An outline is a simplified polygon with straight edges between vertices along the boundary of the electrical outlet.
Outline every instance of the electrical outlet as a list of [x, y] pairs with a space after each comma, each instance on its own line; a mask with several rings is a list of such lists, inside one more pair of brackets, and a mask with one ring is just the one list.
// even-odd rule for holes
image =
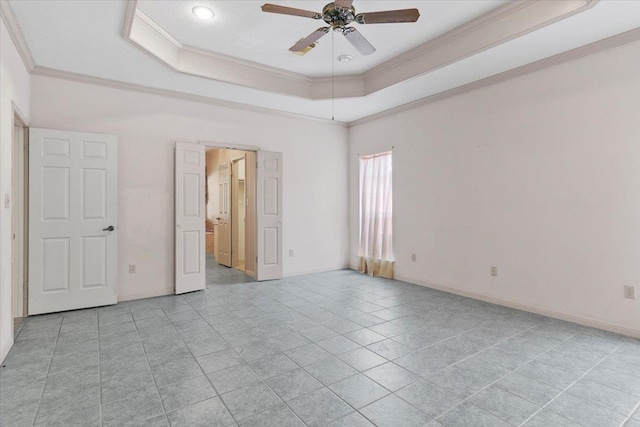
[[414, 263], [416, 260], [416, 254], [412, 254], [411, 257], [411, 259]]
[[633, 286], [624, 286], [624, 297], [628, 299], [635, 299], [635, 287]]
[[291, 248], [289, 251], [289, 257], [293, 257], [294, 256], [294, 252]]
[[135, 274], [136, 272], [136, 265], [134, 264], [130, 264], [129, 267], [129, 273], [131, 274]]
[[497, 277], [498, 275], [498, 270], [497, 266], [491, 266], [490, 271], [491, 276]]

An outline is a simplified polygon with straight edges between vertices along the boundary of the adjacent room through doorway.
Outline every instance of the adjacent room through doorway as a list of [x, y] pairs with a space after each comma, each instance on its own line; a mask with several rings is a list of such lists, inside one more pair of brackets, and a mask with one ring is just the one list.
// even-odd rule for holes
[[232, 149], [213, 148], [206, 151], [206, 253], [207, 283], [228, 284], [255, 281], [255, 168], [248, 168], [247, 165], [255, 165], [255, 152]]

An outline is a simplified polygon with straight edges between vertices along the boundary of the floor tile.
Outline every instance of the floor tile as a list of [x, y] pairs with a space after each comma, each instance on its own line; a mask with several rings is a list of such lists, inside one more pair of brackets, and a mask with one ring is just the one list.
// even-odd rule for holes
[[389, 390], [394, 392], [420, 379], [420, 377], [413, 373], [393, 363], [389, 362], [363, 372], [364, 374]]
[[447, 427], [466, 427], [470, 426], [479, 427], [508, 427], [510, 424], [487, 412], [469, 403], [463, 403], [455, 407], [436, 420]]
[[361, 409], [360, 412], [378, 427], [421, 427], [431, 420], [431, 418], [419, 410], [394, 395], [390, 395]]
[[430, 416], [435, 418], [451, 408], [463, 402], [463, 400], [454, 394], [425, 380], [421, 380], [410, 385], [395, 393], [401, 398]]
[[323, 388], [323, 384], [318, 381], [311, 375], [303, 369], [297, 369], [278, 375], [265, 381], [284, 401], [288, 401], [318, 389]]
[[278, 352], [277, 348], [266, 341], [256, 341], [236, 348], [237, 353], [246, 361], [248, 362], [260, 359]]
[[343, 379], [354, 375], [359, 372], [342, 361], [332, 356], [314, 364], [305, 367], [305, 369], [317, 379], [325, 385], [329, 385]]
[[253, 427], [257, 426], [266, 427], [304, 427], [304, 423], [285, 405], [279, 405], [248, 418], [246, 418], [239, 423], [239, 427]]
[[315, 363], [328, 358], [331, 357], [331, 354], [315, 344], [309, 344], [304, 346], [297, 348], [285, 352], [286, 355], [299, 365], [304, 367]]
[[243, 359], [232, 349], [229, 349], [196, 358], [197, 362], [205, 373], [211, 373], [244, 363]]
[[365, 328], [358, 330], [345, 334], [345, 338], [346, 337], [359, 344], [365, 346], [387, 339], [384, 336], [368, 329]]
[[360, 345], [348, 339], [343, 336], [334, 337], [319, 341], [316, 344], [328, 352], [334, 355], [338, 355], [360, 348]]
[[412, 351], [409, 348], [391, 339], [387, 339], [373, 344], [368, 345], [367, 348], [372, 351], [389, 360], [393, 360], [406, 355]]
[[327, 388], [324, 388], [294, 399], [288, 403], [289, 407], [300, 417], [305, 424], [311, 427], [316, 427], [328, 424], [352, 412], [353, 409]]
[[169, 411], [193, 404], [216, 396], [216, 392], [206, 376], [190, 379], [159, 388], [159, 392], [164, 406], [165, 411]]
[[552, 387], [528, 377], [515, 372], [508, 375], [496, 383], [495, 386], [527, 400], [541, 407], [545, 405], [562, 392], [561, 390]]
[[582, 378], [569, 388], [567, 392], [583, 399], [590, 401], [620, 414], [626, 417], [640, 402], [640, 398], [637, 397], [608, 386], [590, 381]]
[[328, 425], [328, 427], [376, 427], [372, 423], [365, 418], [358, 412], [354, 412], [350, 414], [335, 421]]
[[389, 394], [390, 392], [363, 374], [358, 374], [330, 385], [329, 388], [331, 390], [355, 409], [359, 409]]
[[172, 411], [167, 413], [168, 418], [172, 427], [222, 427], [231, 425], [233, 422], [231, 415], [219, 397], [215, 397], [183, 408]]
[[[241, 425], [289, 426], [318, 425], [349, 426], [420, 425], [424, 427], [502, 425], [506, 422], [536, 426], [616, 425], [640, 402], [640, 342], [622, 336], [392, 280], [374, 278], [344, 270], [258, 283], [236, 270], [218, 266], [208, 257], [206, 290], [185, 295], [171, 295], [121, 303], [112, 306], [27, 318], [16, 328], [16, 342], [0, 368], [0, 413], [6, 425], [73, 425], [94, 426]], [[633, 415], [627, 424], [640, 424], [640, 414]]]
[[247, 364], [242, 364], [208, 374], [208, 377], [218, 394], [226, 393], [239, 388], [247, 386], [251, 384], [257, 384], [261, 383], [261, 379]]
[[548, 409], [566, 418], [586, 426], [600, 426], [598, 427], [619, 426], [624, 421], [625, 417], [610, 410], [568, 393], [563, 393], [547, 406]]
[[534, 361], [515, 371], [519, 374], [523, 375], [550, 386], [559, 389], [564, 389], [570, 385], [579, 378], [579, 375], [573, 374], [558, 368], [535, 361]]
[[508, 374], [507, 370], [498, 370], [490, 372], [486, 372], [482, 370], [471, 369], [456, 365], [445, 368], [440, 372], [429, 377], [428, 379], [437, 385], [448, 390], [462, 398], [466, 398], [488, 385], [497, 380], [502, 376]]
[[371, 351], [361, 347], [351, 351], [338, 355], [337, 357], [354, 368], [359, 371], [364, 371], [387, 362], [387, 359], [384, 358]]
[[152, 417], [162, 414], [163, 410], [162, 404], [155, 388], [150, 389], [128, 398], [105, 404], [102, 405], [102, 413], [103, 421], [105, 426], [119, 426], [146, 420]]
[[177, 382], [186, 379], [201, 376], [203, 372], [200, 366], [191, 355], [172, 360], [166, 360], [164, 363], [155, 365], [150, 363], [151, 367], [151, 371], [158, 387]]
[[574, 422], [551, 411], [547, 408], [543, 409], [528, 420], [523, 426], [526, 427], [551, 427], [549, 426], [558, 427], [581, 427], [580, 424]]
[[256, 383], [221, 395], [222, 399], [234, 418], [238, 421], [264, 411], [283, 402], [265, 383]]
[[253, 361], [249, 362], [249, 364], [259, 376], [265, 379], [299, 368], [299, 366], [283, 353], [272, 355]]
[[528, 419], [541, 408], [528, 401], [495, 386], [490, 387], [481, 391], [470, 398], [469, 401], [484, 410], [513, 425], [518, 426]]

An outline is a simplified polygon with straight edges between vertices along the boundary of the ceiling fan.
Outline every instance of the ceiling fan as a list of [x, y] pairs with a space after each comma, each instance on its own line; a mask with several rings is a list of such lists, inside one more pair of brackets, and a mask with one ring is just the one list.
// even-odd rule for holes
[[266, 3], [262, 7], [262, 11], [266, 12], [305, 17], [324, 21], [329, 26], [320, 28], [305, 38], [293, 45], [289, 50], [296, 53], [305, 53], [313, 47], [317, 41], [331, 30], [340, 31], [355, 48], [363, 55], [370, 55], [376, 50], [356, 28], [347, 26], [353, 22], [361, 24], [395, 23], [416, 22], [420, 15], [418, 9], [409, 9], [362, 13], [356, 14], [355, 8], [352, 6], [353, 0], [337, 0], [324, 6], [321, 13]]

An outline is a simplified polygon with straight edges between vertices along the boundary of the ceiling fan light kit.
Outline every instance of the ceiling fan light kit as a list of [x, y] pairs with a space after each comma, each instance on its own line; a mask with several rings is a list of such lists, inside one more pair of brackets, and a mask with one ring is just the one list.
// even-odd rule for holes
[[320, 38], [327, 34], [330, 29], [341, 32], [361, 55], [370, 55], [376, 50], [356, 28], [348, 26], [354, 22], [360, 24], [403, 23], [416, 22], [420, 15], [418, 9], [410, 9], [361, 13], [357, 14], [352, 4], [354, 0], [338, 0], [326, 5], [320, 13], [271, 4], [262, 5], [262, 11], [266, 12], [310, 18], [323, 21], [330, 26], [318, 29], [292, 46], [289, 50], [295, 53], [308, 52]]

